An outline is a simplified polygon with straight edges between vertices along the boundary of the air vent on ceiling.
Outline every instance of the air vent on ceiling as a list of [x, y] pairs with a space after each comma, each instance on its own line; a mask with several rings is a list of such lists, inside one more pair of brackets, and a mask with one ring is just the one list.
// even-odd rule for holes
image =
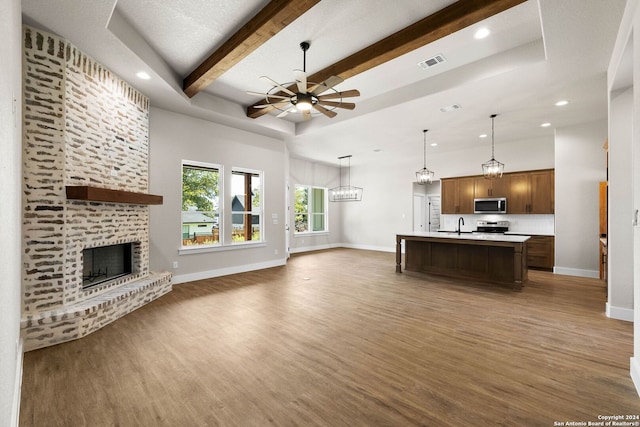
[[446, 60], [442, 54], [438, 54], [434, 56], [418, 63], [418, 66], [422, 68], [423, 69], [427, 69], [434, 66], [439, 64], [445, 62]]
[[440, 108], [440, 111], [444, 113], [454, 111], [462, 108], [460, 104], [454, 104], [449, 106], [443, 107]]

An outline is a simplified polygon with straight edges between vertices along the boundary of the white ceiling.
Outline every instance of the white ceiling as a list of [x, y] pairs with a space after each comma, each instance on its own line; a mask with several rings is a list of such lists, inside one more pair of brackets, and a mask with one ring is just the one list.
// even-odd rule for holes
[[[376, 150], [382, 150], [390, 163], [401, 157], [422, 158], [422, 130], [429, 128], [429, 142], [439, 143], [429, 151], [455, 151], [485, 143], [489, 155], [490, 139], [478, 139], [478, 135], [491, 132], [490, 114], [496, 113], [496, 152], [503, 143], [539, 138], [552, 138], [554, 129], [607, 117], [606, 70], [626, 0], [530, 0], [493, 17], [349, 79], [335, 87], [339, 90], [358, 89], [362, 96], [348, 99], [358, 104], [354, 111], [340, 110], [333, 120], [320, 115], [303, 123], [293, 113], [283, 119], [268, 115], [255, 119], [245, 117], [246, 107], [260, 100], [244, 91], [266, 92], [270, 88], [258, 79], [264, 74], [281, 83], [293, 81], [293, 70], [302, 68], [301, 40], [311, 42], [306, 62], [309, 75], [455, 2], [448, 0], [323, 0], [212, 83], [206, 90], [189, 99], [181, 90], [183, 78], [268, 3], [268, 0], [56, 0], [22, 0], [24, 22], [59, 34], [118, 74], [149, 97], [153, 105], [285, 140], [293, 156], [338, 165], [337, 156], [353, 153], [352, 166], [366, 160]], [[416, 63], [436, 54], [443, 54], [448, 61], [425, 71]], [[472, 35], [480, 27], [490, 28], [491, 36], [477, 41]], [[463, 109], [443, 114], [439, 108], [458, 103]], [[145, 69], [153, 78], [143, 82], [134, 74]], [[553, 105], [562, 98], [570, 102], [562, 108]], [[553, 123], [549, 128], [539, 127], [542, 122]]]

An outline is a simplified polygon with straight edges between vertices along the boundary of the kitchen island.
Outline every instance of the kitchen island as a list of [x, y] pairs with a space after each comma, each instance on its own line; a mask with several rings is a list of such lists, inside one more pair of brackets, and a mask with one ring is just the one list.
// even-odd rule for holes
[[396, 272], [402, 273], [402, 241], [405, 241], [405, 271], [410, 273], [423, 274], [434, 274], [464, 279], [475, 279], [509, 285], [513, 290], [520, 291], [527, 278], [527, 247], [526, 242], [530, 236], [495, 234], [420, 232], [396, 235]]

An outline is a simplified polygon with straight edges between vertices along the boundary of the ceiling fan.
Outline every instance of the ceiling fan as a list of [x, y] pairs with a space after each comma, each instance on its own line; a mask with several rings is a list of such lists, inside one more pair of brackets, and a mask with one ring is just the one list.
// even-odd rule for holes
[[332, 88], [344, 80], [337, 76], [332, 76], [320, 83], [311, 82], [307, 80], [306, 69], [306, 52], [310, 46], [309, 42], [299, 43], [303, 53], [303, 70], [294, 70], [295, 82], [280, 84], [265, 75], [259, 78], [273, 87], [267, 93], [247, 91], [247, 94], [260, 96], [265, 98], [265, 103], [254, 105], [254, 108], [266, 108], [281, 111], [276, 117], [283, 117], [290, 113], [302, 112], [303, 119], [308, 120], [312, 118], [312, 109], [330, 118], [334, 118], [337, 114], [334, 110], [338, 108], [353, 110], [356, 103], [344, 102], [343, 98], [355, 97], [360, 95], [359, 90], [338, 91]]

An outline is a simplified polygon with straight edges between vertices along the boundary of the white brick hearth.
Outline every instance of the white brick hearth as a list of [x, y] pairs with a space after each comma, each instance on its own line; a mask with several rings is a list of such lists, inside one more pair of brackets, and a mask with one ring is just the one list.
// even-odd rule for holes
[[[149, 273], [149, 207], [145, 205], [67, 200], [65, 186], [89, 186], [140, 193], [148, 192], [148, 99], [143, 95], [62, 38], [25, 26], [23, 33], [24, 50], [23, 63], [24, 117], [23, 136], [23, 232], [24, 236], [22, 334], [26, 351], [83, 337], [171, 290], [171, 273]], [[134, 243], [132, 274], [82, 290], [82, 251], [87, 248], [125, 243]]]

